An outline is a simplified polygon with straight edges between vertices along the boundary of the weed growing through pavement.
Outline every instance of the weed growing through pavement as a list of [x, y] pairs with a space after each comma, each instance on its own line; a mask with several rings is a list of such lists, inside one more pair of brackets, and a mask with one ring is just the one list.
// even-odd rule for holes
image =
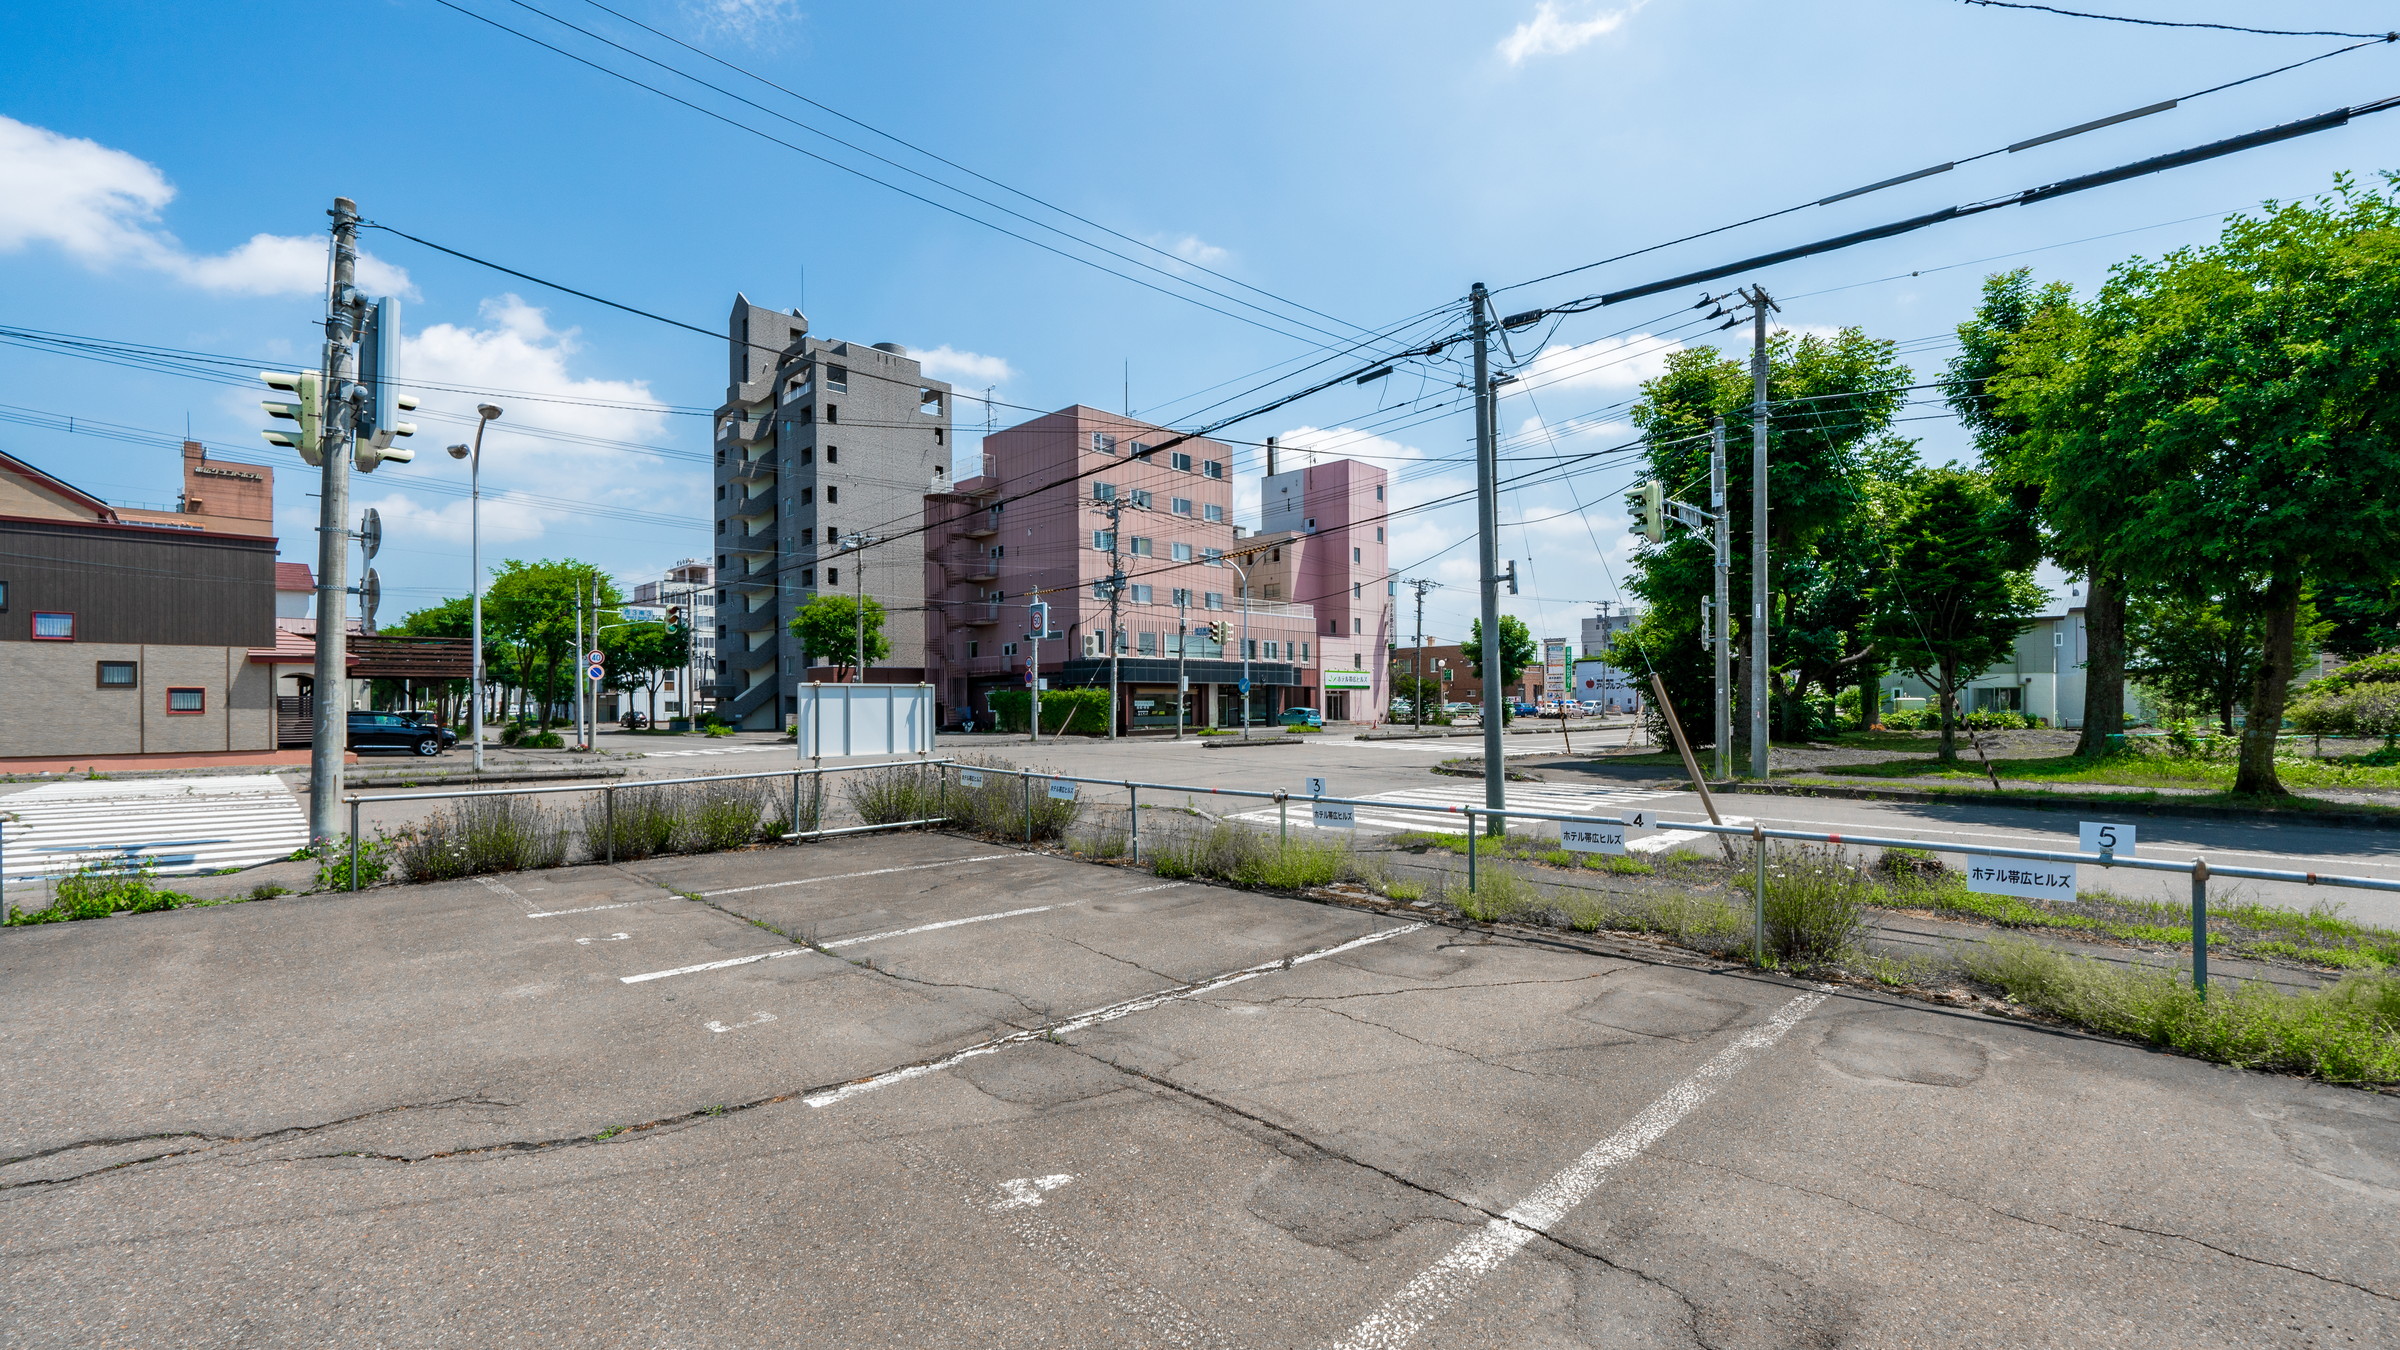
[[246, 898], [252, 901], [269, 899], [293, 893], [291, 888], [273, 882], [262, 882], [252, 887]]
[[458, 800], [420, 825], [399, 847], [398, 864], [402, 875], [411, 882], [447, 880], [482, 874], [555, 867], [564, 862], [568, 846], [567, 827], [526, 797], [498, 796]]
[[1147, 847], [1150, 868], [1159, 876], [1175, 879], [1207, 879], [1247, 888], [1294, 892], [1341, 882], [1376, 887], [1383, 881], [1383, 869], [1357, 852], [1348, 838], [1299, 837], [1287, 839], [1231, 822], [1168, 824], [1162, 821], [1156, 831], [1157, 841]]
[[1803, 967], [1835, 964], [1855, 954], [1867, 931], [1867, 911], [1882, 892], [1864, 866], [1847, 861], [1838, 849], [1803, 844], [1795, 849], [1770, 849], [1763, 906], [1766, 950], [1780, 964]]
[[6, 921], [13, 926], [103, 918], [119, 913], [145, 913], [169, 910], [195, 903], [194, 897], [156, 886], [152, 864], [144, 862], [129, 866], [119, 863], [97, 863], [86, 866], [58, 880], [51, 906], [38, 910], [11, 910]]
[[[587, 798], [581, 809], [581, 843], [588, 858], [612, 857], [622, 862], [666, 854], [691, 854], [739, 848], [782, 834], [788, 810], [789, 784], [767, 779], [744, 778], [616, 788], [613, 814], [605, 798]], [[812, 809], [808, 791], [803, 789], [803, 812]]]

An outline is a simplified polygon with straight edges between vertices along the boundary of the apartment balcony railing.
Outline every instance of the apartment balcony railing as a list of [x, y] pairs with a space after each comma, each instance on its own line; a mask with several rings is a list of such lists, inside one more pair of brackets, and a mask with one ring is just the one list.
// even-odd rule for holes
[[773, 457], [764, 456], [754, 459], [744, 459], [736, 467], [731, 476], [734, 481], [743, 483], [772, 482], [778, 477], [777, 470]]

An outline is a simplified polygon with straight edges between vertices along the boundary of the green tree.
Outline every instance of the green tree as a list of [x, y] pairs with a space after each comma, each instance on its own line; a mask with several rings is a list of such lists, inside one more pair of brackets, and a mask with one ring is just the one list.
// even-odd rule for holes
[[624, 692], [639, 690], [655, 693], [665, 671], [683, 668], [689, 659], [691, 648], [689, 629], [644, 621], [603, 632], [601, 647], [607, 657], [608, 688]]
[[[790, 630], [799, 638], [811, 663], [839, 666], [845, 679], [857, 658], [860, 606], [853, 597], [826, 593], [804, 605], [789, 623]], [[890, 645], [883, 633], [885, 610], [879, 601], [869, 596], [864, 601], [865, 658], [870, 665], [889, 656]]]
[[583, 605], [582, 636], [587, 643], [593, 639], [593, 600], [597, 599], [597, 623], [612, 622], [623, 597], [596, 566], [570, 559], [529, 562], [512, 559], [501, 563], [485, 593], [486, 642], [497, 634], [504, 669], [531, 707], [522, 710], [547, 728], [554, 710], [570, 697], [576, 675], [578, 607]]
[[2400, 309], [2400, 177], [2388, 175], [2383, 191], [2362, 189], [2345, 177], [2313, 203], [2266, 203], [2259, 214], [2228, 218], [2215, 245], [2121, 263], [2072, 329], [2030, 354], [2021, 383], [2013, 354], [2000, 400], [2041, 442], [2052, 477], [2045, 504], [2059, 527], [2083, 537], [2110, 535], [2132, 581], [2176, 590], [2193, 599], [2216, 597], [2259, 620], [2262, 658], [2249, 695], [2234, 791], [2281, 795], [2273, 754], [2297, 660], [2304, 598], [2315, 586], [2389, 583], [2400, 563], [2400, 331], [2389, 318]]
[[1993, 490], [1985, 474], [1940, 468], [1919, 474], [1892, 516], [1890, 553], [1875, 623], [1878, 645], [1892, 664], [1936, 686], [1941, 719], [1940, 760], [1955, 761], [1956, 692], [1960, 685], [2009, 655], [2044, 599], [2029, 573], [2034, 559], [2010, 505]]
[[[1500, 687], [1504, 689], [1514, 686], [1523, 672], [1538, 660], [1537, 647], [1526, 624], [1515, 615], [1500, 615], [1499, 667], [1501, 671]], [[1479, 679], [1484, 681], [1481, 620], [1472, 620], [1469, 638], [1461, 645], [1461, 655]]]
[[2390, 582], [2324, 584], [2316, 588], [2314, 600], [2326, 627], [2321, 642], [2324, 649], [2345, 660], [2355, 661], [2400, 647], [2400, 587]]
[[[1891, 344], [1852, 327], [1829, 337], [1781, 332], [1769, 338], [1769, 528], [1774, 702], [1786, 737], [1806, 734], [1813, 690], [1861, 675], [1871, 679], [1873, 654], [1864, 641], [1879, 545], [1861, 535], [1870, 484], [1913, 463], [1912, 445], [1888, 434], [1913, 377]], [[1727, 425], [1728, 514], [1734, 544], [1730, 585], [1736, 616], [1748, 613], [1752, 379], [1747, 360], [1706, 347], [1672, 353], [1661, 376], [1647, 382], [1631, 417], [1649, 440], [1647, 476], [1668, 485], [1671, 495], [1706, 506], [1712, 419], [1722, 415]], [[1714, 669], [1699, 625], [1699, 601], [1713, 591], [1713, 551], [1708, 541], [1677, 528], [1665, 545], [1642, 549], [1627, 587], [1646, 602], [1644, 616], [1611, 644], [1610, 659], [1629, 671], [1658, 673], [1680, 711], [1710, 707]], [[1735, 727], [1740, 740], [1747, 740], [1748, 638], [1736, 624]]]
[[[2224, 735], [2233, 735], [2235, 713], [2256, 684], [2264, 658], [2263, 626], [2258, 615], [2216, 598], [2195, 599], [2180, 590], [2163, 589], [2142, 591], [2128, 599], [2126, 637], [2128, 651], [2126, 673], [2171, 706], [2214, 715]], [[2311, 645], [2325, 631], [2311, 607], [2304, 606], [2300, 620], [2301, 642]]]
[[2072, 344], [2079, 336], [2082, 314], [2064, 283], [2035, 286], [2029, 268], [1988, 276], [1977, 313], [1957, 328], [1961, 348], [1939, 381], [1949, 405], [1972, 434], [1985, 467], [1993, 473], [1995, 486], [2022, 512], [2025, 527], [2038, 532], [2044, 554], [2086, 581], [2083, 715], [2077, 755], [2105, 754], [2125, 726], [2127, 597], [2123, 565], [2115, 550], [2118, 537], [2105, 518], [2058, 517], [2049, 507], [2050, 490], [2058, 478], [2050, 457], [2055, 440], [2037, 435], [2027, 408], [2004, 399], [2012, 378], [2043, 378], [2055, 373], [2051, 357], [2039, 350]]

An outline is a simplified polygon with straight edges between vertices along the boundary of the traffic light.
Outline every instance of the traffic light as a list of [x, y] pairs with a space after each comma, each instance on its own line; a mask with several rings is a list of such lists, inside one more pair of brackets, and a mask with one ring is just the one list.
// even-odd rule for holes
[[321, 376], [316, 372], [260, 372], [260, 377], [270, 388], [294, 394], [294, 401], [262, 401], [261, 406], [270, 416], [297, 424], [294, 430], [268, 429], [261, 433], [268, 442], [297, 451], [306, 463], [313, 466], [322, 464], [322, 409], [320, 397]]
[[1221, 646], [1227, 643], [1230, 637], [1230, 625], [1224, 621], [1212, 621], [1209, 627], [1210, 637], [1212, 641]]
[[1655, 480], [1647, 480], [1637, 485], [1635, 496], [1637, 509], [1633, 532], [1654, 544], [1663, 544], [1665, 540], [1663, 511], [1664, 501], [1663, 484]]
[[397, 414], [417, 408], [418, 398], [397, 393], [400, 338], [400, 307], [398, 299], [384, 296], [368, 307], [359, 343], [360, 375], [362, 394], [354, 443], [354, 463], [361, 472], [370, 472], [382, 461], [412, 462], [414, 450], [393, 444], [396, 439], [415, 435], [416, 426], [400, 420]]
[[665, 615], [665, 621], [670, 630], [677, 629], [683, 626], [683, 607], [679, 605], [672, 605], [667, 607]]

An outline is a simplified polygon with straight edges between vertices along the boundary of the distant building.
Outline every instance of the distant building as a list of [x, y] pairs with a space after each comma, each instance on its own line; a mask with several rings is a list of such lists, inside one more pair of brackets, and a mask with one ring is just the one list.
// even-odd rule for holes
[[[716, 621], [713, 689], [719, 713], [742, 727], [774, 729], [797, 703], [795, 687], [807, 677], [803, 651], [787, 625], [795, 612], [822, 593], [864, 594], [882, 603], [894, 656], [912, 680], [922, 672], [913, 639], [925, 604], [923, 551], [912, 529], [922, 519], [926, 493], [949, 488], [951, 392], [894, 342], [869, 346], [811, 337], [804, 315], [758, 307], [737, 295], [729, 320], [729, 385], [715, 425]], [[901, 536], [886, 544], [851, 551], [841, 541], [860, 532]]]
[[1260, 534], [1242, 542], [1238, 555], [1252, 571], [1262, 599], [1310, 606], [1314, 611], [1324, 716], [1335, 721], [1379, 720], [1390, 698], [1389, 648], [1396, 638], [1395, 603], [1397, 584], [1388, 566], [1388, 473], [1363, 462], [1345, 459], [1266, 475], [1263, 483]]
[[[1176, 723], [1177, 657], [1193, 692], [1185, 714], [1189, 725], [1239, 725], [1246, 640], [1251, 720], [1268, 724], [1285, 707], [1314, 705], [1319, 694], [1317, 612], [1309, 606], [1242, 596], [1238, 570], [1225, 559], [1236, 546], [1229, 448], [1194, 438], [1152, 457], [1139, 452], [1176, 434], [1172, 430], [1077, 405], [986, 436], [981, 473], [925, 498], [924, 570], [926, 671], [952, 720], [962, 708], [981, 721], [989, 715], [989, 692], [1023, 688], [1034, 655], [1028, 605], [1037, 593], [1050, 607], [1038, 668], [1052, 688], [1108, 686], [1111, 545], [1127, 575], [1116, 630], [1121, 728], [1171, 727]], [[1103, 502], [1124, 502], [1114, 539]], [[1228, 629], [1222, 645], [1202, 633], [1219, 621]]]
[[662, 712], [676, 717], [690, 714], [684, 705], [687, 685], [699, 689], [698, 703], [707, 705], [716, 686], [718, 647], [725, 634], [717, 619], [714, 567], [704, 560], [687, 558], [670, 567], [662, 579], [637, 583], [630, 594], [630, 604], [658, 610], [663, 623], [667, 609], [680, 606], [691, 636], [690, 670], [678, 669], [663, 672], [658, 690]]
[[[1483, 686], [1474, 666], [1465, 658], [1462, 643], [1438, 644], [1430, 642], [1421, 650], [1425, 678], [1440, 682], [1440, 702], [1481, 705]], [[1544, 669], [1538, 661], [1525, 668], [1516, 682], [1503, 690], [1504, 697], [1513, 700], [1538, 703], [1545, 694]], [[1411, 646], [1398, 649], [1393, 655], [1403, 672], [1414, 672], [1420, 649]]]
[[[277, 639], [278, 579], [270, 510], [256, 506], [256, 484], [271, 494], [270, 472], [259, 466], [216, 465], [240, 488], [197, 503], [209, 511], [121, 510], [15, 457], [0, 454], [0, 688], [7, 691], [6, 717], [0, 717], [0, 768], [24, 770], [119, 759], [271, 758], [277, 744], [273, 669]], [[186, 504], [195, 499], [196, 446], [186, 446]]]
[[1605, 660], [1614, 639], [1635, 625], [1640, 615], [1629, 608], [1620, 613], [1614, 602], [1604, 602], [1598, 613], [1581, 619], [1581, 658], [1573, 663], [1573, 697], [1583, 702], [1597, 703], [1610, 712], [1633, 712], [1642, 708], [1643, 684], [1634, 675]]

